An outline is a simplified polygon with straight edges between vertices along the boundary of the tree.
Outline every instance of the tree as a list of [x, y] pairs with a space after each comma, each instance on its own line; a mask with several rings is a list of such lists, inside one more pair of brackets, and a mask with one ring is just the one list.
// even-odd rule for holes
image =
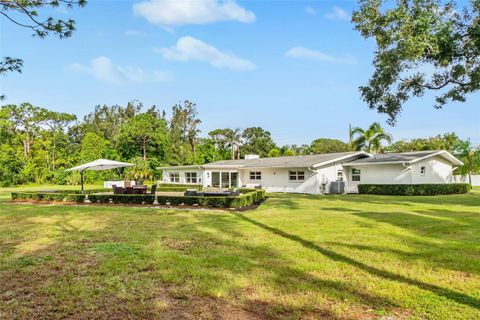
[[209, 136], [210, 136], [220, 152], [224, 152], [227, 146], [230, 150], [231, 159], [240, 159], [240, 147], [242, 144], [242, 135], [240, 129], [234, 129], [226, 128], [224, 129], [217, 129], [209, 132]]
[[271, 132], [267, 131], [260, 127], [249, 127], [244, 130], [242, 134], [243, 142], [241, 152], [243, 156], [247, 154], [256, 154], [262, 157], [267, 156], [269, 151], [275, 147], [275, 143], [271, 137]]
[[181, 164], [192, 163], [194, 157], [196, 153], [196, 145], [200, 131], [198, 127], [202, 121], [198, 117], [198, 113], [196, 109], [196, 104], [186, 99], [183, 104], [179, 103], [172, 107], [172, 118], [169, 127], [169, 153], [170, 157], [169, 162], [172, 164]]
[[480, 147], [477, 146], [476, 148], [471, 144], [470, 140], [464, 140], [466, 141], [461, 141], [457, 144], [453, 153], [465, 164], [460, 168], [460, 174], [464, 175], [467, 174], [469, 178], [469, 182], [471, 185], [472, 181], [471, 175], [475, 173], [480, 173]]
[[384, 130], [378, 122], [373, 122], [367, 129], [363, 129], [358, 127], [352, 129], [352, 135], [354, 138], [352, 142], [353, 148], [356, 150], [363, 150], [370, 153], [372, 152], [377, 153], [382, 151], [382, 140], [390, 143], [392, 139], [390, 135], [384, 131]]
[[389, 116], [389, 123], [394, 124], [406, 101], [413, 97], [420, 97], [429, 90], [436, 93], [436, 108], [440, 108], [450, 101], [465, 102], [467, 94], [477, 91], [480, 87], [480, 1], [471, 1], [470, 6], [459, 10], [454, 3], [437, 0], [400, 0], [393, 6], [383, 0], [359, 0], [359, 9], [353, 13], [352, 20], [357, 30], [366, 38], [374, 38], [377, 46], [373, 62], [375, 70], [367, 86], [361, 86], [360, 89], [363, 99], [369, 107]]
[[457, 144], [461, 141], [455, 133], [445, 133], [445, 134], [427, 138], [419, 138], [408, 140], [404, 140], [398, 141], [392, 144], [386, 148], [386, 151], [391, 152], [405, 152], [414, 151], [437, 150], [445, 150], [453, 152]]
[[[39, 16], [38, 9], [49, 7], [54, 8], [64, 5], [69, 8], [76, 6], [82, 7], [86, 5], [86, 0], [18, 0], [14, 1], [10, 0], [0, 0], [0, 14], [8, 20], [18, 26], [29, 29], [33, 32], [33, 35], [43, 39], [50, 34], [57, 35], [60, 39], [70, 37], [75, 29], [75, 21], [71, 19], [67, 20], [57, 19], [51, 16], [43, 18]], [[0, 76], [8, 72], [21, 72], [23, 65], [23, 60], [18, 58], [4, 57], [0, 64]], [[0, 99], [4, 99], [3, 94]]]
[[267, 157], [278, 157], [282, 155], [280, 149], [279, 149], [275, 147], [276, 148], [273, 148], [269, 151], [267, 155], [269, 156]]
[[315, 140], [314, 140], [309, 147], [309, 153], [316, 154], [329, 153], [340, 152], [344, 152], [349, 151], [349, 147], [348, 144], [336, 139], [320, 138]]
[[161, 158], [165, 158], [165, 151], [167, 136], [167, 128], [165, 120], [156, 117], [149, 113], [142, 113], [144, 114], [139, 114], [127, 121], [121, 128], [116, 140], [118, 143], [119, 150], [125, 158], [130, 159], [140, 154], [144, 161], [147, 161], [149, 153], [154, 153], [154, 155]]
[[94, 111], [85, 116], [82, 123], [72, 128], [71, 133], [80, 142], [82, 139], [84, 134], [88, 132], [94, 132], [108, 140], [113, 144], [115, 143], [115, 138], [119, 132], [121, 127], [130, 119], [134, 117], [141, 112], [143, 105], [141, 102], [135, 101], [131, 101], [124, 107], [117, 105], [110, 106], [104, 105], [103, 106], [97, 105], [94, 110]]

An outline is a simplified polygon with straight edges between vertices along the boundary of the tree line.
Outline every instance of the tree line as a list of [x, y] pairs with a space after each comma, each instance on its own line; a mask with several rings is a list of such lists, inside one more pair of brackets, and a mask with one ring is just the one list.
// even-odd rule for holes
[[[5, 186], [32, 183], [78, 184], [79, 174], [64, 172], [67, 168], [101, 158], [131, 162], [137, 165], [122, 172], [126, 178], [143, 180], [160, 178], [161, 173], [157, 168], [164, 165], [181, 165], [202, 164], [220, 160], [239, 159], [248, 154], [257, 154], [262, 157], [274, 157], [363, 150], [373, 153], [445, 149], [460, 157], [465, 163], [458, 173], [480, 173], [480, 150], [474, 148], [468, 140], [463, 140], [453, 133], [392, 143], [392, 138], [378, 122], [366, 128], [351, 128], [349, 142], [326, 138], [317, 138], [309, 144], [299, 145], [279, 145], [275, 143], [269, 131], [259, 127], [249, 127], [242, 130], [235, 128], [221, 128], [213, 130], [202, 136], [199, 127], [201, 122], [195, 103], [186, 100], [172, 107], [171, 117], [167, 118], [165, 111], [153, 106], [147, 108], [141, 102], [133, 101], [124, 105], [99, 105], [90, 113], [80, 120], [73, 114], [54, 111], [28, 103], [3, 105], [0, 109], [0, 185]], [[86, 178], [88, 182], [117, 178], [118, 173], [114, 171], [89, 172]]]

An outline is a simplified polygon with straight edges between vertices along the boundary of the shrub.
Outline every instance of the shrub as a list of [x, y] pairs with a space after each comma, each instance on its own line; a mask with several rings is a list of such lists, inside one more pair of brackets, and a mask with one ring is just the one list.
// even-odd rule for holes
[[112, 196], [111, 194], [103, 195], [105, 194], [100, 195], [94, 194], [89, 194], [87, 199], [93, 203], [110, 203]]
[[223, 208], [239, 208], [251, 205], [265, 198], [265, 190], [256, 190], [256, 189], [247, 193], [243, 193], [239, 196], [211, 196], [207, 197], [199, 196], [191, 196], [187, 197], [181, 196], [157, 196], [157, 200], [159, 204], [164, 205], [168, 204], [174, 206], [184, 205], [191, 206], [195, 205], [204, 206], [209, 206]]
[[396, 195], [412, 196], [416, 195], [425, 196], [455, 194], [463, 194], [469, 192], [471, 185], [464, 183], [449, 183], [445, 184], [372, 184], [358, 184], [358, 190], [360, 194]]
[[49, 201], [61, 201], [78, 202], [76, 203], [84, 202], [85, 196], [86, 195], [78, 194], [54, 193], [46, 193], [24, 192], [14, 192], [10, 195], [12, 200], [26, 200]]
[[[109, 196], [113, 203], [118, 204], [153, 204], [155, 197], [154, 195], [126, 195], [120, 194], [118, 195], [109, 195]], [[89, 198], [91, 197], [90, 195]]]

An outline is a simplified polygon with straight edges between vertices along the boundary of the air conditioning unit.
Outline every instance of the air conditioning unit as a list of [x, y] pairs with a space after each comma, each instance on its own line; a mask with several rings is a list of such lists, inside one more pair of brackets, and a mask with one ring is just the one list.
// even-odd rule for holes
[[330, 184], [330, 193], [333, 194], [341, 194], [345, 193], [345, 182], [343, 181], [332, 181]]

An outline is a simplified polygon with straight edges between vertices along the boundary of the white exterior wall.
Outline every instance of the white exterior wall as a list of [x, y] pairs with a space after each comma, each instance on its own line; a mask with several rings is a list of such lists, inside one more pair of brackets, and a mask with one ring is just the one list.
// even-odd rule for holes
[[173, 183], [170, 179], [170, 174], [173, 173], [179, 173], [179, 180], [178, 184], [191, 184], [186, 182], [186, 178], [185, 173], [188, 172], [196, 172], [197, 174], [197, 183], [195, 184], [202, 184], [204, 179], [203, 178], [203, 174], [202, 170], [196, 169], [179, 169], [175, 170], [168, 170], [163, 171], [163, 177], [162, 182], [165, 183]]
[[[358, 192], [357, 184], [425, 184], [448, 183], [453, 182], [452, 170], [452, 166], [450, 162], [439, 156], [437, 156], [414, 163], [407, 168], [401, 164], [375, 164], [352, 166], [346, 166], [347, 192]], [[356, 182], [351, 181], [351, 168], [356, 168], [361, 170], [361, 182]], [[425, 166], [425, 175], [422, 176], [420, 172], [422, 166]]]
[[[437, 156], [430, 158], [414, 163], [412, 166], [412, 183], [415, 184], [442, 183], [448, 183], [453, 182], [452, 166], [450, 162], [446, 160], [442, 157]], [[420, 175], [421, 166], [425, 166], [426, 171], [424, 176]]]
[[[268, 192], [278, 192], [301, 193], [305, 193], [316, 194], [320, 193], [318, 175], [307, 168], [250, 168], [241, 170], [239, 175], [241, 186], [252, 186], [259, 185]], [[289, 181], [289, 171], [294, 170], [304, 171], [306, 180], [297, 182], [295, 181]], [[250, 180], [250, 171], [257, 172], [261, 172], [261, 180]]]

